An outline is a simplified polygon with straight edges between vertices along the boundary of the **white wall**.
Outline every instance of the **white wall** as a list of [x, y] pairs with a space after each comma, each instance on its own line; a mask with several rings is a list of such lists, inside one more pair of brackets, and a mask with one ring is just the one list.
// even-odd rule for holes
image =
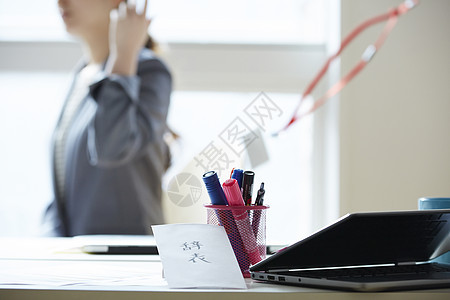
[[[420, 5], [405, 15], [401, 16], [397, 25], [380, 51], [362, 73], [342, 91], [340, 101], [340, 199], [340, 212], [390, 210], [417, 209], [417, 198], [424, 196], [450, 196], [450, 17], [450, 0], [422, 0]], [[368, 17], [383, 13], [402, 2], [398, 0], [342, 0], [342, 36]], [[356, 63], [365, 47], [376, 39], [382, 27], [378, 26], [357, 40], [354, 46], [343, 54], [341, 72], [345, 73]]]

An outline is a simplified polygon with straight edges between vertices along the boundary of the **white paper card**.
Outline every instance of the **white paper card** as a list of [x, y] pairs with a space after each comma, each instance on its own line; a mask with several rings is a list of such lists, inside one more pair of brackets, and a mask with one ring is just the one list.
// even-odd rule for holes
[[163, 264], [164, 274], [170, 288], [224, 288], [247, 289], [246, 285], [230, 243], [224, 228], [220, 226], [205, 224], [170, 224], [152, 226], [162, 264]]

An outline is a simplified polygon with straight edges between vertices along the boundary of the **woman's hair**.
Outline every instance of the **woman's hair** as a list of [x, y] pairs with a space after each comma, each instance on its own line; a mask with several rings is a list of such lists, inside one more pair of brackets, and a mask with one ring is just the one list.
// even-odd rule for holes
[[149, 49], [155, 51], [157, 50], [157, 44], [154, 39], [153, 39], [151, 35], [148, 35], [147, 41], [146, 42], [144, 46]]

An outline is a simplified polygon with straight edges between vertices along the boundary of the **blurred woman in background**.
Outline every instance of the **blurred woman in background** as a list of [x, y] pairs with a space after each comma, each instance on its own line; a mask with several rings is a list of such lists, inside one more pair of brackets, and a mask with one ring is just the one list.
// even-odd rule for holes
[[159, 58], [154, 55], [152, 39], [147, 34], [150, 21], [146, 17], [147, 0], [141, 12], [136, 12], [135, 4], [118, 0], [59, 0], [58, 4], [67, 32], [79, 39], [83, 47], [84, 58], [77, 68], [73, 82], [53, 136], [53, 177], [55, 198], [46, 211], [46, 226], [49, 235], [68, 236], [91, 234], [151, 234], [151, 225], [164, 223], [161, 204], [161, 177], [170, 164], [169, 149], [163, 139], [168, 130], [166, 122], [172, 87], [171, 73]]

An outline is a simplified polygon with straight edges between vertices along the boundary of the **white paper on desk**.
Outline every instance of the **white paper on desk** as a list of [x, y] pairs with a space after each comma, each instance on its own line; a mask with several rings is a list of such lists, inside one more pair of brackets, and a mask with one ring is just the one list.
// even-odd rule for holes
[[158, 249], [159, 254], [163, 265], [164, 274], [170, 288], [227, 288], [246, 289], [246, 285], [230, 243], [224, 228], [220, 226], [205, 224], [170, 224], [168, 225], [162, 225], [152, 226]]

